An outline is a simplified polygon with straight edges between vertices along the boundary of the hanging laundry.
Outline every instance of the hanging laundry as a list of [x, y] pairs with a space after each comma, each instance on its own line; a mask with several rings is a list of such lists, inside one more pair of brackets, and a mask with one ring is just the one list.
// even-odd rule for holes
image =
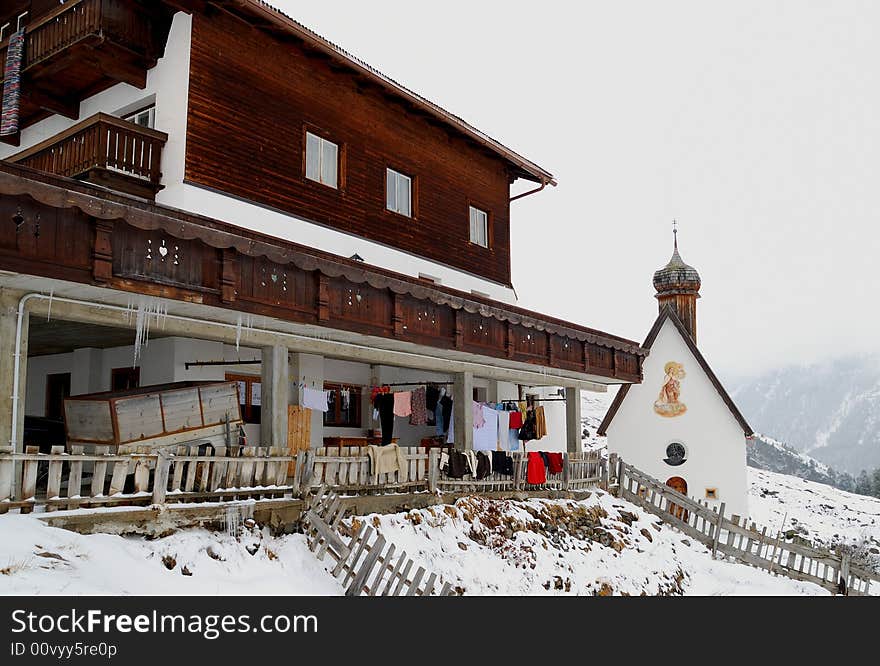
[[480, 410], [483, 426], [478, 428], [475, 424], [473, 432], [473, 448], [477, 451], [492, 451], [497, 450], [498, 444], [498, 416], [496, 411], [485, 405], [480, 405]]
[[523, 424], [519, 430], [519, 439], [527, 442], [533, 440], [537, 439], [536, 424], [536, 419], [534, 410], [529, 410], [527, 413]]
[[514, 468], [513, 457], [502, 451], [494, 451], [492, 454], [492, 468], [496, 473], [508, 476], [514, 476]]
[[410, 424], [417, 426], [426, 425], [428, 415], [426, 405], [426, 389], [422, 387], [411, 392], [411, 405]]
[[378, 410], [381, 428], [382, 440], [382, 445], [386, 446], [392, 443], [394, 422], [394, 395], [389, 393], [380, 393], [375, 396], [374, 403], [374, 407]]
[[477, 453], [477, 467], [476, 480], [482, 480], [491, 475], [491, 460], [485, 452], [481, 451]]
[[465, 451], [463, 453], [467, 461], [469, 472], [472, 476], [476, 477], [477, 473], [477, 456], [476, 452], [472, 451]]
[[434, 414], [435, 422], [436, 435], [441, 437], [445, 434], [443, 411], [443, 406], [438, 402], [435, 408]]
[[527, 483], [533, 485], [542, 485], [546, 483], [546, 468], [543, 457], [537, 452], [528, 452], [527, 479]]
[[464, 453], [459, 451], [451, 450], [448, 455], [447, 477], [454, 479], [462, 479], [466, 474], [470, 473], [470, 468], [468, 460]]
[[563, 472], [563, 454], [550, 452], [546, 454], [549, 461], [548, 470], [550, 474], [558, 474]]
[[302, 397], [302, 407], [321, 412], [327, 412], [329, 409], [328, 400], [329, 402], [329, 391], [320, 390], [304, 387]]
[[543, 406], [539, 406], [535, 408], [536, 428], [536, 435], [535, 439], [540, 439], [544, 437], [548, 434], [547, 427], [547, 423], [545, 414], [545, 410]]
[[395, 416], [404, 417], [410, 416], [411, 412], [411, 405], [412, 393], [408, 391], [406, 392], [397, 392], [393, 394], [394, 398], [394, 406], [393, 411]]
[[505, 451], [509, 449], [510, 439], [509, 412], [497, 409], [496, 414], [498, 422], [497, 427], [497, 440], [496, 451]]
[[483, 428], [485, 424], [485, 420], [484, 418], [482, 409], [483, 407], [481, 403], [474, 401], [472, 402], [473, 418], [473, 428]]
[[441, 390], [436, 386], [428, 386], [425, 390], [425, 403], [426, 409], [430, 412], [434, 412], [441, 397]]
[[509, 428], [517, 430], [522, 427], [523, 423], [522, 413], [516, 410], [509, 412]]
[[519, 430], [515, 429], [509, 429], [509, 442], [508, 447], [511, 452], [518, 451], [520, 450]]
[[442, 408], [442, 418], [444, 430], [440, 434], [444, 433], [451, 429], [450, 426], [452, 414], [453, 400], [447, 395], [443, 395], [440, 400], [440, 404]]
[[406, 482], [407, 466], [402, 450], [397, 445], [393, 445], [387, 446], [379, 446], [373, 445], [367, 446], [367, 454], [370, 464], [370, 469], [371, 481], [373, 485], [378, 485], [378, 477], [382, 474], [390, 474], [398, 472], [400, 482]]

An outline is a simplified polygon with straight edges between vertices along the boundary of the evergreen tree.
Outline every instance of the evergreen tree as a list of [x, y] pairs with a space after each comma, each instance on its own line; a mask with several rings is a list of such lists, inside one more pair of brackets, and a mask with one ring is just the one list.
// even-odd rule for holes
[[873, 471], [872, 478], [872, 495], [876, 497], [880, 497], [880, 468], [878, 468]]
[[872, 482], [866, 470], [862, 470], [859, 475], [856, 482], [855, 493], [868, 496], [872, 495]]

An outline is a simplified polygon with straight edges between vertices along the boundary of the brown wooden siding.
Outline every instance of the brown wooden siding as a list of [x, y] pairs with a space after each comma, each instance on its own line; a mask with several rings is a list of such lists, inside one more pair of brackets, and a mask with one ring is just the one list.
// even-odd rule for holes
[[[0, 236], [0, 269], [87, 284], [96, 284], [126, 292], [199, 303], [245, 313], [418, 343], [439, 349], [450, 349], [629, 381], [640, 381], [641, 359], [638, 344], [517, 308], [441, 288], [312, 250], [288, 242], [276, 241], [229, 225], [97, 190], [93, 187], [4, 163], [0, 165]], [[96, 219], [81, 210], [98, 211], [105, 219]], [[27, 172], [34, 180], [15, 176]], [[479, 312], [465, 310], [479, 305]]]
[[[257, 30], [243, 30], [239, 22], [225, 14], [194, 14], [187, 141], [186, 180], [269, 206], [463, 270], [506, 285], [510, 283], [509, 220], [509, 174], [504, 161], [426, 119], [310, 54], [296, 43], [285, 42]], [[340, 190], [305, 180], [303, 148], [306, 128], [341, 145]], [[385, 174], [388, 167], [415, 177], [417, 218], [411, 219], [385, 211]], [[488, 210], [492, 219], [489, 250], [469, 243], [468, 202]]]

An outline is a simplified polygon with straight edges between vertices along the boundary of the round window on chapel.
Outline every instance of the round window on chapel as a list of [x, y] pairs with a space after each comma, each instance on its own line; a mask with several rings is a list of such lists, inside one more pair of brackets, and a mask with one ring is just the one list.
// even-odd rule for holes
[[683, 444], [678, 442], [674, 442], [669, 444], [666, 450], [666, 457], [664, 460], [669, 466], [679, 466], [686, 462], [686, 450]]

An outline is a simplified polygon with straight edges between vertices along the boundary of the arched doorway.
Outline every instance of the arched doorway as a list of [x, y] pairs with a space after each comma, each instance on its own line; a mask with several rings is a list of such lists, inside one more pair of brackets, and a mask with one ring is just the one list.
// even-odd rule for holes
[[[666, 482], [666, 485], [676, 491], [684, 495], [688, 494], [688, 488], [686, 480], [678, 476], [669, 478]], [[686, 522], [689, 520], [689, 513], [683, 508], [673, 503], [668, 503], [668, 511], [675, 517]]]

